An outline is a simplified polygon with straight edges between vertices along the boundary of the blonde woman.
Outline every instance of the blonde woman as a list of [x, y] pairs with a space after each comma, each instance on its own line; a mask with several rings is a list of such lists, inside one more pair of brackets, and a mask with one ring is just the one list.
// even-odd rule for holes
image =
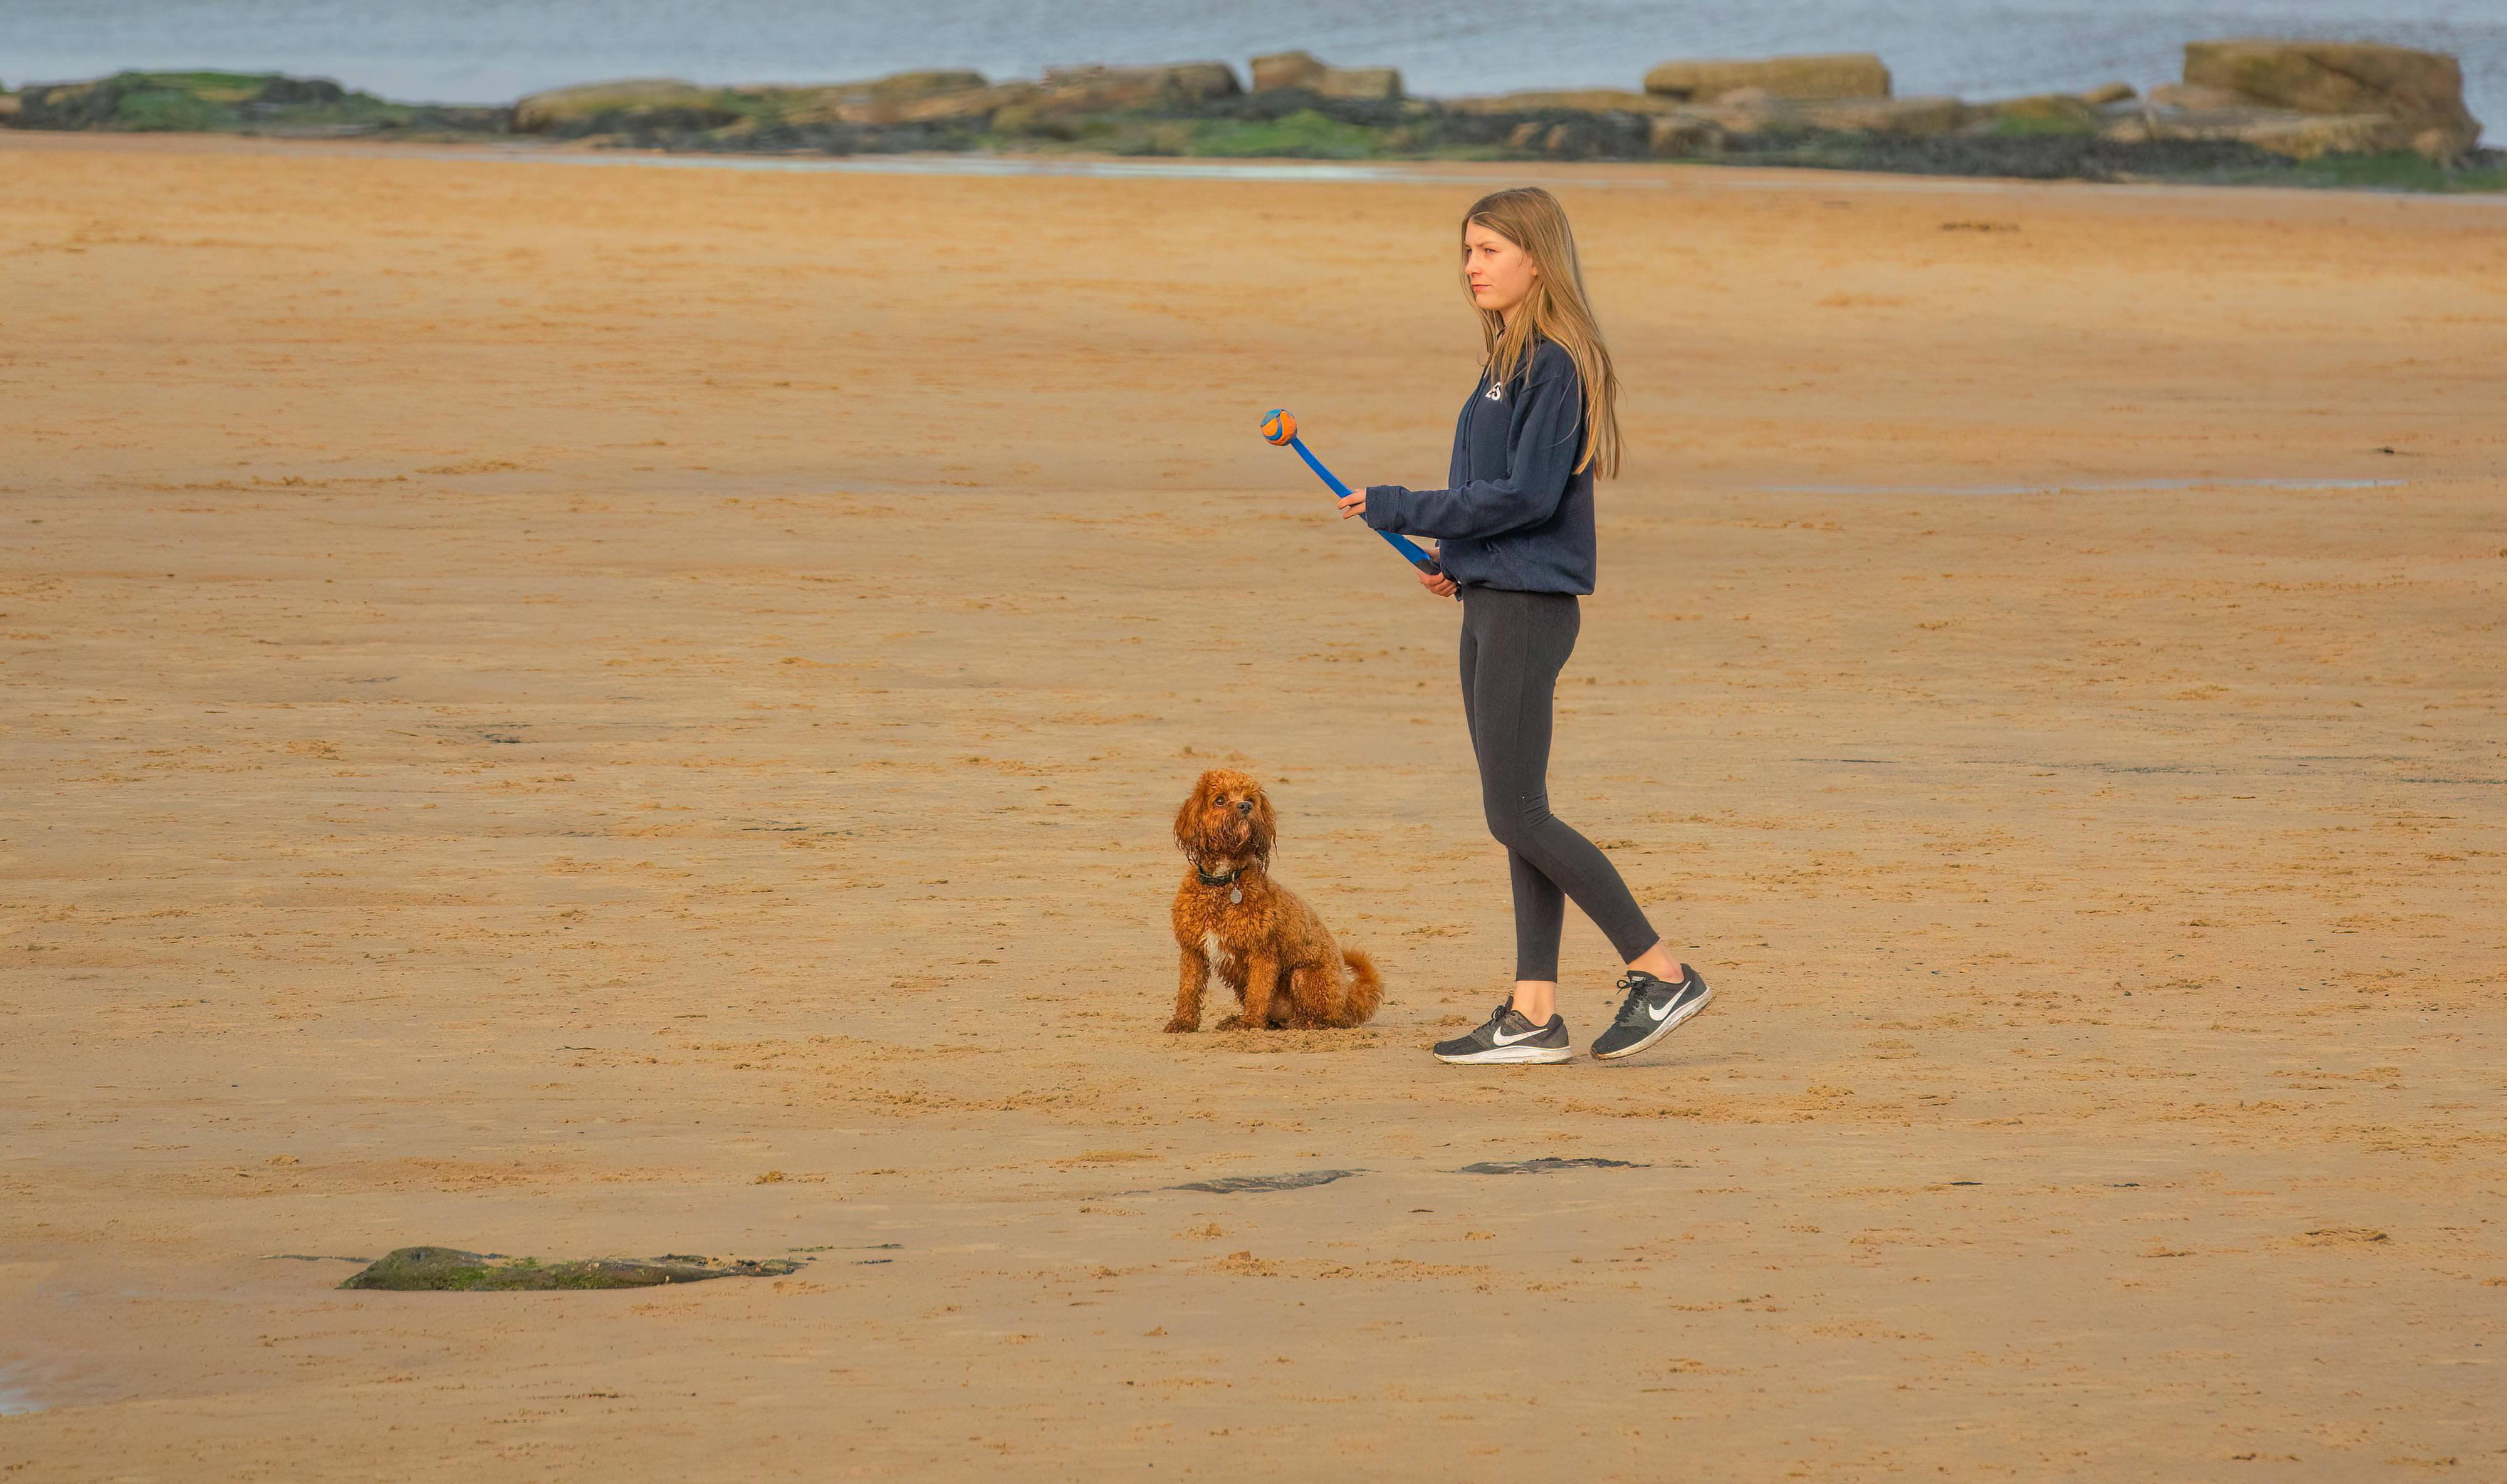
[[1461, 226], [1462, 280], [1485, 336], [1483, 374], [1459, 416], [1445, 489], [1375, 485], [1341, 500], [1342, 513], [1380, 530], [1437, 538], [1440, 572], [1419, 576], [1431, 594], [1462, 597], [1461, 675], [1465, 715], [1478, 765], [1487, 826], [1508, 852], [1516, 934], [1516, 980], [1511, 997], [1473, 1032], [1434, 1047], [1438, 1060], [1459, 1064], [1559, 1063], [1574, 1057], [1566, 1022], [1556, 1009], [1559, 943], [1568, 897], [1597, 923], [1626, 962], [1619, 1011], [1590, 1050], [1603, 1060], [1630, 1056], [1650, 1047], [1706, 1007], [1712, 993], [1694, 969], [1671, 957], [1617, 872], [1596, 847], [1549, 811], [1545, 782], [1556, 681], [1579, 633], [1579, 597], [1595, 589], [1594, 476], [1617, 473], [1617, 376], [1584, 292], [1571, 230], [1560, 204], [1544, 190], [1502, 190], [1475, 201]]

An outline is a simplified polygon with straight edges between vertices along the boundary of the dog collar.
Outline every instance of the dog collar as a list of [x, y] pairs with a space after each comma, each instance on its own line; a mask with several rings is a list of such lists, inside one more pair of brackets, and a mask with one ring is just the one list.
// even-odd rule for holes
[[1242, 875], [1242, 867], [1221, 876], [1213, 876], [1203, 871], [1196, 865], [1196, 875], [1202, 885], [1209, 886], [1225, 886], [1233, 883]]

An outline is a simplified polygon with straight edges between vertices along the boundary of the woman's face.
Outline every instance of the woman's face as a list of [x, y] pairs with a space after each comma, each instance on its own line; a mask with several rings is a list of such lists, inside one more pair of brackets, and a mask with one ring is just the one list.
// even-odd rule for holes
[[1476, 308], [1508, 315], [1529, 295], [1538, 271], [1527, 253], [1516, 243], [1484, 225], [1473, 223], [1467, 225], [1464, 239], [1466, 280]]

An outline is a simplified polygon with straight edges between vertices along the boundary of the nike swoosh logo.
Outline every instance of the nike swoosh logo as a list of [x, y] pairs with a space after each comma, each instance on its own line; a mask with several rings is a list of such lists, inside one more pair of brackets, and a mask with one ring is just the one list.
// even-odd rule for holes
[[1508, 1035], [1502, 1032], [1492, 1032], [1491, 1039], [1493, 1044], [1499, 1046], [1509, 1045], [1537, 1037], [1544, 1032], [1542, 1028], [1516, 1035]]
[[1652, 1019], [1658, 1023], [1666, 1019], [1674, 1007], [1676, 1001], [1667, 1001], [1658, 1008], [1649, 1006], [1647, 1012]]

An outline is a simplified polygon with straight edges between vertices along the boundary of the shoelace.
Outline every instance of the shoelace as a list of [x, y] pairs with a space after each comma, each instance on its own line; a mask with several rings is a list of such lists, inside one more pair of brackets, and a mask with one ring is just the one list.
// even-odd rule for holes
[[1650, 1020], [1643, 1012], [1644, 991], [1646, 984], [1664, 984], [1676, 991], [1687, 979], [1675, 983], [1647, 976], [1642, 983], [1636, 975], [1623, 975], [1614, 986], [1625, 992], [1626, 996], [1617, 1014], [1616, 1021], [1620, 1024], [1631, 1024], [1642, 1018]]

